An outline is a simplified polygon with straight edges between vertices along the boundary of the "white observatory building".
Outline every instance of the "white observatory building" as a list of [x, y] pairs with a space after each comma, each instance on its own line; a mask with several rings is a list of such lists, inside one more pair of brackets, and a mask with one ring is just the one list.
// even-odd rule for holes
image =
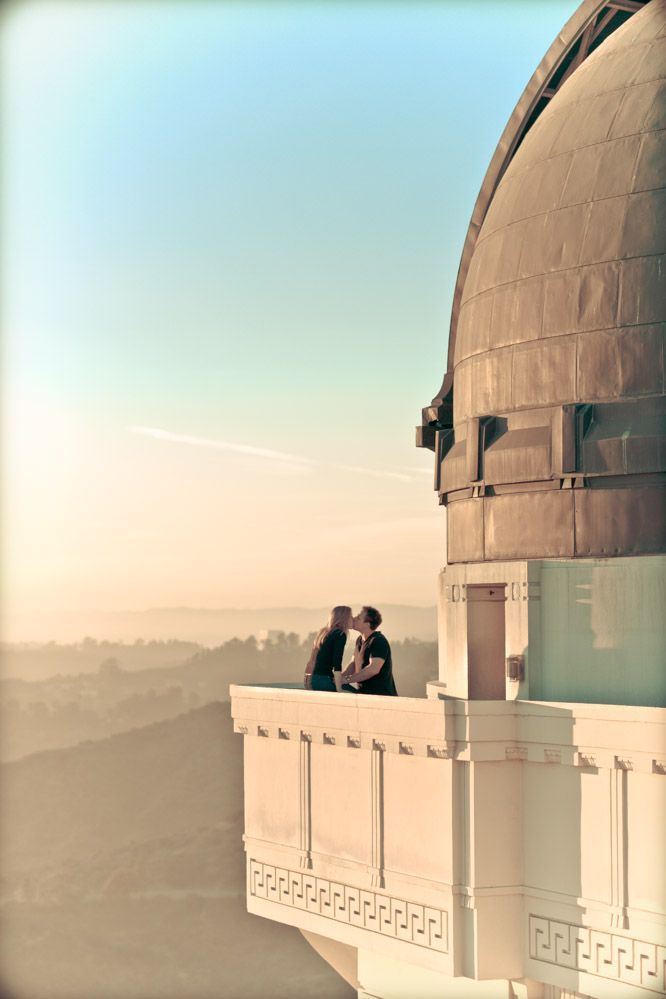
[[443, 510], [439, 591], [439, 678], [421, 699], [322, 693], [283, 687], [233, 686], [234, 729], [244, 735], [247, 901], [250, 912], [296, 927], [364, 999], [643, 999], [666, 995], [666, 419], [664, 340], [666, 313], [666, 0], [584, 0], [547, 52], [510, 117], [484, 179], [464, 244], [453, 306], [447, 368], [439, 394], [424, 410], [417, 443], [434, 451], [435, 487]]

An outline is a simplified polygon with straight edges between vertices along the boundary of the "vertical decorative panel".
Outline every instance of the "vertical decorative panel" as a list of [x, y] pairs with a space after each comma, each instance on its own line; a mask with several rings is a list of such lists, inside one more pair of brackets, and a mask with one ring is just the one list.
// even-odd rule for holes
[[616, 759], [615, 768], [609, 771], [610, 777], [610, 799], [611, 803], [610, 826], [611, 850], [611, 922], [614, 927], [626, 929], [628, 925], [627, 914], [627, 867], [626, 863], [627, 851], [626, 835], [627, 817], [627, 761]]
[[311, 801], [311, 736], [305, 732], [301, 734], [299, 770], [300, 796], [300, 867], [307, 869], [312, 869]]
[[374, 887], [384, 887], [384, 768], [384, 744], [373, 739], [373, 748], [371, 754], [372, 835], [372, 877], [371, 882]]

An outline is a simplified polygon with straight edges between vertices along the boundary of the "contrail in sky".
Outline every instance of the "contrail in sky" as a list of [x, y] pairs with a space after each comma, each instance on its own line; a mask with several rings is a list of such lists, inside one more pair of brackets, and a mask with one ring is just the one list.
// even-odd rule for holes
[[384, 470], [353, 466], [319, 460], [280, 451], [224, 441], [177, 433], [157, 428], [137, 426], [127, 428], [133, 433], [151, 437], [155, 439], [198, 447], [210, 448], [242, 455], [280, 462], [296, 468], [326, 466], [360, 474], [403, 481], [414, 481], [412, 475]]
[[335, 463], [329, 463], [334, 467], [346, 471], [384, 478], [389, 478], [402, 481], [413, 481], [412, 477], [403, 473], [371, 469], [368, 468]]
[[280, 461], [301, 465], [315, 463], [310, 459], [304, 458], [291, 454], [279, 451], [223, 441], [176, 433], [156, 428], [136, 426], [129, 428], [131, 432], [145, 435], [156, 439], [202, 447], [234, 452], [240, 454]]

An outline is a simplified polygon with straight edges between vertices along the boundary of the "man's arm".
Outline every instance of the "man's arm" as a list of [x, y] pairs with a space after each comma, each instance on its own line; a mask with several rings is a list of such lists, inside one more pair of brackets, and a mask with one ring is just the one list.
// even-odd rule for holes
[[359, 671], [362, 667], [362, 654], [360, 645], [356, 642], [354, 649], [353, 658], [348, 665], [342, 674], [344, 679], [348, 682], [348, 678], [354, 673]]
[[348, 677], [352, 675], [356, 671], [355, 661], [351, 660], [347, 666], [341, 674], [344, 681], [348, 682]]
[[378, 674], [384, 664], [385, 660], [380, 658], [371, 657], [368, 665], [359, 671], [352, 674], [349, 678], [348, 682], [362, 682], [371, 678]]

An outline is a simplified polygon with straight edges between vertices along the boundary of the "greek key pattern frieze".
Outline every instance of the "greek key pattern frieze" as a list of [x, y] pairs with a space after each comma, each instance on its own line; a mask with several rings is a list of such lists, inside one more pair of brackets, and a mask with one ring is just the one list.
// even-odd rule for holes
[[604, 931], [529, 914], [529, 945], [531, 958], [571, 970], [590, 974], [633, 986], [644, 988], [661, 995], [666, 994], [666, 947]]
[[286, 869], [249, 858], [249, 890], [252, 897], [285, 905], [412, 944], [444, 953], [448, 953], [448, 915], [446, 911], [333, 881], [302, 872]]

